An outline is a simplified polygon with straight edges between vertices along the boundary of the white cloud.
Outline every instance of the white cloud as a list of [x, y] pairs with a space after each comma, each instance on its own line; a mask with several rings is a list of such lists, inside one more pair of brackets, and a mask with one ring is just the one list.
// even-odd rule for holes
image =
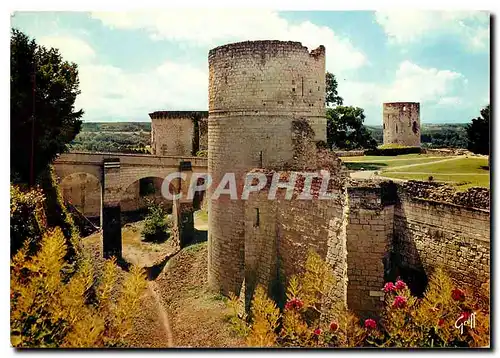
[[208, 108], [208, 72], [206, 68], [197, 68], [187, 63], [178, 63], [166, 60], [159, 66], [146, 71], [136, 72], [126, 71], [116, 66], [101, 64], [93, 48], [85, 41], [78, 37], [68, 35], [62, 36], [51, 36], [39, 37], [38, 42], [44, 46], [58, 48], [64, 59], [78, 63], [81, 94], [77, 98], [75, 105], [76, 109], [83, 108], [85, 112], [84, 119], [89, 120], [103, 119], [112, 120], [116, 118], [123, 120], [145, 120], [149, 119], [147, 114], [155, 110], [203, 110]]
[[62, 36], [57, 35], [55, 36], [43, 36], [37, 39], [39, 44], [48, 47], [54, 47], [59, 49], [64, 59], [65, 60], [73, 62], [80, 64], [85, 63], [92, 61], [95, 57], [95, 53], [91, 46], [81, 39], [73, 36], [66, 35]]
[[207, 98], [208, 80], [208, 73], [202, 69], [196, 68], [188, 64], [182, 64], [166, 61], [160, 66], [149, 71], [139, 72], [128, 72], [116, 67], [96, 64], [83, 65], [79, 67], [82, 94], [77, 99], [76, 107], [85, 109], [85, 118], [89, 119], [98, 118], [104, 118], [111, 119], [115, 118], [135, 120], [148, 119], [147, 113], [157, 110], [203, 110], [208, 108]]
[[167, 11], [148, 11], [91, 13], [92, 17], [99, 20], [105, 25], [112, 28], [133, 30], [141, 29], [147, 31], [154, 40], [184, 41], [196, 46], [207, 47], [214, 47], [232, 42], [251, 40], [276, 40], [299, 41], [311, 50], [321, 45], [325, 46], [327, 54], [326, 66], [328, 70], [337, 74], [343, 71], [358, 69], [367, 63], [367, 58], [361, 51], [353, 46], [349, 39], [338, 35], [329, 27], [316, 25], [308, 21], [297, 24], [293, 24], [282, 18], [275, 11], [250, 9], [245, 11], [237, 10], [208, 9], [201, 11], [197, 9], [171, 9]]
[[437, 104], [439, 105], [450, 106], [456, 106], [461, 104], [462, 102], [460, 98], [458, 97], [441, 97]]
[[461, 91], [466, 83], [466, 79], [462, 74], [448, 70], [441, 70], [434, 68], [423, 68], [409, 61], [403, 61], [395, 72], [393, 80], [387, 84], [381, 84], [365, 82], [345, 82], [339, 81], [339, 92], [344, 97], [346, 105], [353, 105], [361, 107], [374, 106], [382, 106], [382, 102], [396, 102], [400, 101], [436, 103], [441, 104], [451, 104], [452, 98], [457, 102], [459, 99], [456, 93]]
[[414, 10], [391, 10], [389, 11], [379, 11], [375, 13], [375, 19], [382, 27], [387, 35], [390, 42], [395, 44], [402, 45], [424, 41], [433, 37], [440, 36], [459, 36], [471, 50], [489, 51], [489, 13], [480, 11], [436, 11]]

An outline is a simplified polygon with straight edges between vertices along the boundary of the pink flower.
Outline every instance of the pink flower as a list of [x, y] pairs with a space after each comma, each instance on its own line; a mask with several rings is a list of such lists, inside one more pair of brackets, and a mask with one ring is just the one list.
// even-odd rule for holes
[[376, 328], [376, 324], [375, 320], [371, 319], [366, 319], [364, 324], [365, 326], [365, 328], [370, 329], [374, 329]]
[[405, 282], [401, 280], [397, 280], [395, 284], [396, 289], [398, 290], [402, 290], [407, 288], [407, 286]]
[[318, 329], [315, 329], [313, 333], [315, 333], [313, 334], [317, 336], [321, 335], [322, 331], [320, 328], [316, 328]]
[[453, 290], [452, 291], [452, 296], [453, 300], [458, 301], [464, 301], [465, 299], [465, 292], [459, 289], [455, 289]]
[[392, 307], [395, 308], [403, 308], [406, 306], [407, 300], [405, 297], [401, 296], [396, 296], [396, 297], [393, 303]]
[[383, 289], [385, 293], [390, 292], [391, 292], [396, 290], [396, 286], [391, 282], [389, 282], [385, 284]]
[[429, 310], [432, 312], [434, 312], [434, 313], [439, 311], [439, 308], [437, 307], [433, 307]]
[[300, 299], [296, 298], [291, 299], [293, 300], [288, 301], [285, 305], [285, 309], [289, 309], [287, 310], [293, 309], [297, 309], [297, 310], [303, 307], [304, 303]]
[[330, 329], [333, 333], [334, 332], [338, 329], [338, 323], [336, 321], [332, 321], [330, 325]]

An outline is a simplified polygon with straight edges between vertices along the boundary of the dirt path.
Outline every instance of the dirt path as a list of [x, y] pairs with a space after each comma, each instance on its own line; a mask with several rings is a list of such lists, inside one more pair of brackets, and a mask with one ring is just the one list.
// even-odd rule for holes
[[165, 331], [167, 340], [167, 347], [174, 347], [172, 330], [171, 329], [170, 324], [167, 313], [161, 301], [160, 297], [158, 293], [158, 286], [155, 281], [148, 281], [148, 290], [150, 291], [151, 295], [155, 300], [157, 310]]

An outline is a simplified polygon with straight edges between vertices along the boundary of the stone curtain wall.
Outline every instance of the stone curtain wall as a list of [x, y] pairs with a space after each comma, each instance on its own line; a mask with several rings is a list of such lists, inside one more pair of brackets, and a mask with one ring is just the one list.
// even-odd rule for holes
[[203, 118], [207, 118], [207, 112], [199, 111], [158, 111], [149, 114], [152, 121], [151, 134], [151, 147], [153, 155], [162, 156], [190, 156], [194, 155], [193, 151], [194, 125], [194, 117]]
[[99, 179], [96, 178], [91, 175], [84, 173], [75, 173], [64, 178], [60, 183], [64, 200], [68, 201], [87, 217], [98, 217], [101, 213], [101, 187]]
[[203, 118], [198, 122], [199, 134], [199, 150], [208, 150], [208, 120], [207, 118]]
[[284, 192], [279, 191], [276, 200], [267, 200], [268, 191], [250, 194], [249, 200], [245, 201], [245, 289], [247, 304], [250, 300], [257, 284], [264, 285], [277, 299], [284, 299], [285, 290], [288, 280], [291, 276], [302, 272], [309, 252], [314, 251], [330, 264], [337, 278], [336, 285], [328, 298], [329, 302], [345, 301], [346, 290], [345, 214], [341, 202], [334, 200], [284, 200]]
[[394, 103], [383, 103], [383, 144], [398, 144], [408, 146], [420, 147], [421, 142], [420, 119], [420, 104], [412, 102], [398, 102]]
[[378, 311], [382, 305], [383, 293], [381, 289], [384, 284], [385, 263], [387, 262], [393, 236], [393, 225], [394, 205], [385, 205], [382, 200], [381, 187], [347, 187], [349, 199], [349, 210], [347, 230], [347, 272], [348, 280], [347, 299], [348, 307], [359, 315], [364, 317]]
[[[325, 82], [325, 49], [321, 47], [310, 52], [298, 42], [264, 41], [233, 43], [209, 51], [209, 108], [208, 131], [208, 168], [213, 180], [213, 184], [209, 193], [209, 198], [225, 173], [236, 173], [240, 195], [244, 173], [255, 167], [278, 168], [293, 161], [292, 120], [303, 118], [307, 120], [320, 140], [326, 140], [326, 122], [324, 110]], [[232, 292], [239, 293], [245, 274], [245, 238], [244, 234], [245, 220], [244, 203], [239, 200], [231, 200], [225, 195], [209, 202], [209, 282], [212, 287], [224, 293]]]
[[403, 196], [400, 203], [395, 207], [394, 232], [394, 251], [400, 256], [401, 266], [424, 271], [429, 275], [435, 267], [441, 266], [454, 278], [469, 285], [478, 286], [490, 278], [490, 213], [485, 210], [468, 208], [447, 203], [441, 203], [420, 199], [413, 199]]

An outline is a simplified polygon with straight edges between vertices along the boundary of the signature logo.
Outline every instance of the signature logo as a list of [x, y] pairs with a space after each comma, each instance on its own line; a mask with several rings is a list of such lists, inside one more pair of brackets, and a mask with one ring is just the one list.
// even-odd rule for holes
[[471, 328], [475, 328], [476, 322], [475, 317], [476, 319], [476, 314], [474, 313], [463, 312], [460, 316], [456, 321], [455, 324], [455, 328], [460, 329], [460, 333], [463, 334], [464, 326], [467, 326]]

